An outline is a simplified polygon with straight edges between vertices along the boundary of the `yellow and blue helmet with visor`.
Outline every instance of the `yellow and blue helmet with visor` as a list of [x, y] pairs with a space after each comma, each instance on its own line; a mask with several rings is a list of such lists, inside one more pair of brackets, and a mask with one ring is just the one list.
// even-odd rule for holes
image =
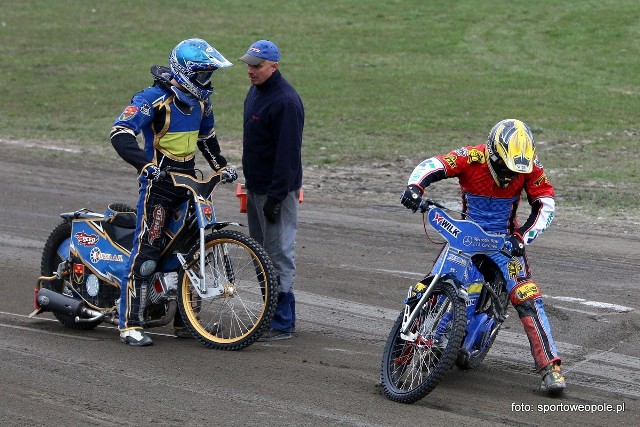
[[535, 147], [534, 137], [529, 127], [522, 121], [515, 119], [507, 119], [499, 122], [493, 127], [488, 135], [486, 149], [489, 169], [497, 185], [503, 188], [507, 187], [519, 173], [529, 173], [533, 170]]

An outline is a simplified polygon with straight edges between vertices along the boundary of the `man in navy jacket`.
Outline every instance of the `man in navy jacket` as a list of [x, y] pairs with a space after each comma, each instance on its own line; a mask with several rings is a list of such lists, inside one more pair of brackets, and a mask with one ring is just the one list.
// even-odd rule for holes
[[242, 161], [247, 193], [247, 208], [249, 232], [267, 251], [275, 266], [280, 288], [275, 315], [269, 331], [263, 335], [262, 340], [277, 340], [290, 338], [295, 326], [295, 299], [293, 291], [296, 273], [295, 256], [295, 241], [297, 229], [297, 216], [299, 195], [302, 184], [302, 166], [301, 155], [304, 120], [304, 107], [297, 92], [279, 71], [280, 51], [272, 41], [260, 40], [251, 45], [245, 54], [239, 60], [246, 63], [251, 85], [244, 103], [243, 152]]

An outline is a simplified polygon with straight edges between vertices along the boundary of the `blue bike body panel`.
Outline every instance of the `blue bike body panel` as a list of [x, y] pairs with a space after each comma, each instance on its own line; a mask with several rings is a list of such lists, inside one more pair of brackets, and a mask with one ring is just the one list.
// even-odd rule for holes
[[505, 241], [505, 236], [486, 233], [479, 225], [471, 221], [465, 220], [453, 219], [440, 208], [432, 208], [429, 212], [428, 217], [432, 227], [442, 235], [448, 241], [450, 246], [456, 249], [469, 253], [498, 251], [504, 247]]
[[199, 199], [195, 205], [199, 227], [207, 229], [215, 225], [216, 221], [216, 217], [214, 208], [210, 201]]
[[188, 203], [189, 202], [185, 202], [171, 215], [165, 227], [165, 232], [170, 234], [171, 236], [175, 236], [185, 224], [185, 220], [187, 215]]
[[120, 286], [120, 277], [121, 277], [129, 257], [130, 251], [114, 242], [106, 232], [101, 219], [78, 219], [73, 221], [72, 226], [70, 254], [77, 256], [88, 269], [99, 278], [115, 286]]
[[473, 255], [484, 253], [490, 254], [498, 252], [504, 248], [507, 241], [504, 235], [488, 234], [477, 224], [471, 221], [451, 218], [444, 210], [435, 207], [430, 209], [428, 216], [429, 222], [434, 229], [447, 240], [447, 245], [437, 260], [432, 270], [432, 274], [445, 274], [455, 277], [457, 285], [463, 290], [466, 297], [467, 331], [462, 347], [470, 352], [474, 349], [483, 348], [486, 344], [490, 333], [496, 321], [485, 313], [477, 312], [477, 306], [484, 282], [484, 278], [471, 259]]

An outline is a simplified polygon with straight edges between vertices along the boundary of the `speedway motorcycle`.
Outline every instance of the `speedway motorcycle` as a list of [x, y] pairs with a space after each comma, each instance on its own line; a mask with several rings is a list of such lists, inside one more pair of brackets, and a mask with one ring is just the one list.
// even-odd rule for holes
[[[185, 328], [202, 344], [212, 349], [235, 350], [244, 348], [258, 339], [271, 322], [277, 300], [277, 281], [274, 268], [265, 250], [251, 237], [226, 227], [242, 225], [234, 222], [218, 221], [214, 212], [213, 191], [224, 179], [224, 171], [198, 180], [194, 169], [189, 173], [164, 169], [160, 179], [171, 179], [175, 186], [187, 187], [190, 197], [167, 221], [163, 238], [167, 242], [146, 292], [145, 328], [159, 327], [172, 323], [177, 313], [182, 318]], [[113, 203], [101, 214], [85, 209], [61, 214], [62, 222], [53, 229], [44, 246], [41, 263], [41, 273], [35, 291], [35, 310], [30, 317], [49, 311], [66, 327], [79, 330], [93, 329], [104, 322], [118, 326], [121, 279], [132, 248], [136, 219], [135, 210], [125, 204]]]
[[[447, 241], [430, 274], [409, 289], [403, 310], [395, 322], [387, 339], [382, 360], [380, 381], [386, 396], [391, 400], [404, 403], [413, 403], [421, 399], [431, 392], [447, 372], [456, 365], [463, 369], [476, 368], [486, 356], [507, 316], [508, 300], [504, 279], [498, 267], [487, 255], [499, 252], [511, 259], [511, 244], [505, 236], [487, 233], [473, 221], [452, 218], [446, 211], [450, 211], [446, 207], [426, 198], [419, 207], [422, 213], [427, 212], [428, 223]], [[518, 261], [514, 258], [514, 269]]]

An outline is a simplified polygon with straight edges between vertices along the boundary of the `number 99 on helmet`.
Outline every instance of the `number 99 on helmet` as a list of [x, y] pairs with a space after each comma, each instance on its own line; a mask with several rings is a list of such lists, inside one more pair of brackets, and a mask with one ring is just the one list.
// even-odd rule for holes
[[529, 127], [522, 121], [515, 119], [507, 119], [499, 122], [492, 128], [488, 136], [486, 147], [489, 169], [497, 185], [503, 188], [507, 187], [512, 181], [518, 173], [530, 173], [533, 169], [535, 146], [533, 135]]
[[169, 56], [169, 62], [171, 71], [175, 80], [186, 90], [200, 100], [206, 100], [213, 92], [213, 88], [211, 80], [214, 71], [220, 68], [226, 68], [234, 65], [229, 61], [212, 46], [203, 39], [193, 38], [180, 42], [172, 51]]

